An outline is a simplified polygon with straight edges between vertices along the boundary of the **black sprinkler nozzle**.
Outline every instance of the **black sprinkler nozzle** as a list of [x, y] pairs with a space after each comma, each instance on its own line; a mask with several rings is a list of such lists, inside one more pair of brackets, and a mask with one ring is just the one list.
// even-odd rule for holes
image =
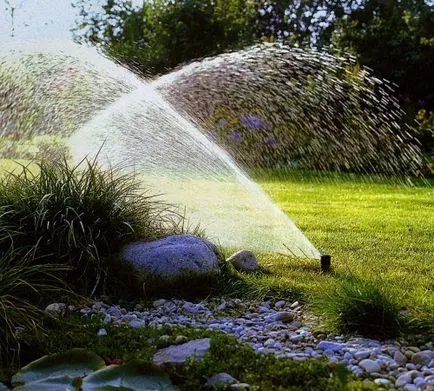
[[331, 270], [331, 256], [328, 254], [321, 254], [321, 259], [320, 257], [321, 263], [321, 271], [324, 273], [329, 273]]

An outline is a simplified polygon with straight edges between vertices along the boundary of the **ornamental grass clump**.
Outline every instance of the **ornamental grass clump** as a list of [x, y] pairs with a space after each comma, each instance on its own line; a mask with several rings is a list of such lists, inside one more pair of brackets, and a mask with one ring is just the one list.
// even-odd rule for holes
[[0, 251], [5, 252], [12, 248], [17, 252], [26, 252], [32, 249], [36, 257], [42, 257], [51, 263], [58, 263], [69, 266], [71, 270], [64, 275], [65, 280], [79, 293], [90, 295], [97, 293], [105, 293], [104, 289], [108, 281], [116, 279], [127, 265], [122, 265], [113, 254], [120, 250], [122, 246], [137, 239], [152, 240], [176, 231], [180, 219], [172, 207], [144, 191], [133, 174], [122, 174], [112, 169], [106, 170], [100, 168], [96, 162], [85, 160], [73, 166], [64, 160], [54, 162], [43, 161], [32, 166], [24, 166], [18, 174], [10, 173], [0, 181]]
[[59, 289], [65, 292], [62, 282], [58, 279], [57, 274], [66, 270], [66, 266], [55, 264], [43, 264], [41, 260], [35, 261], [32, 252], [19, 256], [12, 252], [7, 252], [0, 257], [0, 362], [13, 362], [19, 357], [20, 341], [20, 333], [26, 332], [34, 334], [43, 332], [40, 321], [47, 315], [38, 305], [41, 298], [51, 295], [54, 291], [59, 293]]
[[314, 294], [311, 302], [314, 309], [323, 316], [327, 327], [335, 331], [346, 334], [358, 334], [366, 337], [379, 338], [388, 338], [396, 336], [400, 331], [402, 324], [399, 306], [392, 293], [387, 286], [379, 281], [371, 281], [353, 278], [344, 279], [334, 283]]

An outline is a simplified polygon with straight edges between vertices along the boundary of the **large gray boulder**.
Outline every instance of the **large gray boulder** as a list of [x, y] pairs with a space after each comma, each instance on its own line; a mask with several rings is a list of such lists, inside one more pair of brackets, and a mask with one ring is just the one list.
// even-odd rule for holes
[[167, 278], [172, 278], [181, 277], [185, 275], [204, 275], [216, 274], [220, 272], [219, 263], [216, 253], [217, 249], [211, 242], [192, 235], [175, 235], [151, 242], [139, 242], [126, 246], [122, 253], [122, 258], [135, 267], [138, 271], [146, 273], [156, 277]]

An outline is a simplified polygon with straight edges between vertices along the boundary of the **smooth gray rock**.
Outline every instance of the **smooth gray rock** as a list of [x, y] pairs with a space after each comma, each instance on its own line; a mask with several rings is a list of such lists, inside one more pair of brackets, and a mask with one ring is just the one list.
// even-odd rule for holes
[[193, 340], [181, 345], [173, 345], [163, 349], [158, 350], [155, 354], [153, 358], [154, 364], [158, 365], [162, 365], [166, 364], [171, 365], [181, 365], [185, 363], [188, 359], [193, 358], [194, 360], [198, 360], [204, 357], [204, 356], [210, 347], [210, 338], [205, 338], [203, 339]]
[[214, 375], [208, 379], [205, 385], [205, 387], [210, 388], [217, 386], [221, 386], [230, 385], [238, 382], [239, 381], [229, 374], [223, 372], [215, 375]]
[[403, 366], [406, 364], [407, 360], [406, 356], [400, 351], [398, 350], [394, 353], [393, 358], [396, 362], [398, 365]]
[[218, 259], [216, 254], [217, 250], [211, 242], [192, 235], [174, 235], [156, 241], [148, 242], [139, 242], [131, 244], [125, 247], [122, 252], [122, 258], [131, 264], [138, 270], [159, 277], [167, 278], [195, 274], [199, 275], [204, 274], [216, 274], [220, 272]]
[[250, 389], [250, 385], [246, 383], [235, 383], [230, 386], [230, 390], [248, 391]]
[[57, 317], [58, 317], [62, 315], [66, 312], [67, 307], [65, 303], [51, 303], [53, 304], [49, 304], [45, 309], [46, 312]]
[[365, 371], [368, 373], [380, 372], [381, 371], [381, 367], [380, 366], [376, 361], [369, 359], [362, 359], [364, 360], [360, 361], [359, 366], [360, 367]]
[[403, 387], [406, 385], [411, 383], [412, 381], [411, 377], [409, 375], [405, 374], [404, 374], [400, 376], [399, 376], [396, 381], [395, 383], [395, 387]]
[[259, 269], [256, 258], [255, 254], [253, 252], [246, 250], [241, 250], [229, 257], [225, 262], [232, 264], [235, 269], [242, 272], [250, 272], [255, 271]]
[[354, 353], [354, 355], [355, 359], [360, 360], [366, 359], [370, 356], [371, 352], [369, 351], [358, 351]]
[[434, 357], [434, 352], [430, 350], [424, 350], [426, 351], [421, 351], [413, 354], [411, 359], [414, 364], [419, 365], [417, 364], [424, 365], [428, 365], [430, 362]]
[[294, 320], [294, 316], [293, 313], [286, 311], [280, 311], [267, 316], [267, 320], [274, 321], [280, 321], [285, 323], [289, 323], [293, 321]]
[[317, 346], [318, 349], [324, 351], [329, 350], [333, 352], [335, 352], [340, 350], [343, 348], [343, 344], [335, 342], [327, 341], [321, 341]]

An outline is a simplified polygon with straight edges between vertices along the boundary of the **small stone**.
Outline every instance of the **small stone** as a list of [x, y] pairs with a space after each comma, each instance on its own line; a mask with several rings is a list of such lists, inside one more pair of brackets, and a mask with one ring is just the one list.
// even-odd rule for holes
[[374, 381], [375, 384], [379, 385], [383, 385], [385, 386], [390, 384], [390, 381], [388, 379], [380, 378], [376, 378]]
[[381, 367], [380, 366], [376, 361], [369, 359], [364, 359], [359, 363], [359, 367], [363, 368], [362, 369], [368, 373], [380, 372], [381, 371]]
[[178, 335], [175, 339], [175, 344], [179, 344], [187, 342], [188, 338], [187, 337], [182, 335]]
[[290, 312], [284, 311], [280, 311], [282, 312], [277, 312], [267, 317], [268, 320], [275, 321], [280, 321], [284, 323], [289, 323], [293, 321], [294, 319], [294, 315]]
[[250, 389], [250, 385], [246, 383], [235, 383], [230, 386], [230, 390], [247, 391]]
[[297, 301], [295, 301], [295, 302], [291, 304], [290, 308], [293, 309], [294, 309], [300, 306], [300, 303]]
[[285, 306], [286, 302], [283, 300], [279, 300], [281, 301], [277, 301], [275, 304], [275, 308], [280, 308]]
[[421, 388], [425, 386], [426, 384], [425, 379], [422, 377], [417, 377], [413, 379], [413, 385], [414, 383], [417, 387]]
[[398, 350], [394, 353], [393, 358], [399, 366], [404, 366], [407, 361], [407, 359], [405, 355], [403, 354]]
[[187, 361], [187, 360], [192, 358], [195, 360], [202, 359], [210, 347], [210, 338], [205, 338], [203, 339], [193, 340], [181, 345], [173, 345], [163, 349], [158, 350], [155, 354], [153, 360], [154, 364], [159, 365], [167, 364], [170, 365], [181, 365]]
[[223, 372], [215, 375], [214, 375], [208, 379], [205, 385], [205, 387], [209, 388], [220, 387], [230, 385], [238, 382], [236, 379], [229, 374]]
[[274, 345], [275, 341], [274, 339], [270, 338], [268, 339], [264, 342], [264, 347], [270, 347]]
[[97, 332], [97, 336], [106, 336], [107, 334], [107, 333], [106, 329], [102, 328]]
[[159, 337], [159, 340], [165, 342], [167, 342], [170, 338], [170, 336], [168, 335], [163, 335]]
[[395, 387], [403, 387], [406, 385], [411, 383], [412, 381], [411, 377], [409, 375], [405, 374], [403, 374], [398, 377], [395, 383]]
[[412, 357], [412, 362], [417, 365], [419, 364], [422, 365], [428, 365], [430, 362], [434, 357], [434, 352], [430, 350], [424, 350], [426, 351], [422, 351], [414, 353]]
[[241, 250], [229, 257], [226, 262], [230, 263], [236, 270], [244, 272], [250, 272], [255, 271], [259, 269], [256, 258], [255, 254], [253, 252], [246, 250]]
[[354, 356], [357, 360], [361, 360], [369, 358], [371, 353], [369, 352], [371, 351], [357, 351], [354, 355]]
[[343, 347], [344, 346], [340, 343], [333, 342], [327, 341], [320, 341], [316, 348], [323, 351], [330, 350], [333, 352], [335, 352], [341, 350]]
[[418, 389], [416, 385], [412, 384], [407, 384], [404, 386], [404, 390], [409, 391], [418, 391]]
[[130, 322], [130, 326], [133, 328], [139, 328], [144, 326], [146, 322], [145, 320], [133, 320]]
[[51, 303], [53, 304], [49, 304], [45, 309], [46, 312], [57, 317], [58, 317], [65, 313], [67, 306], [66, 308], [66, 304], [62, 303]]
[[156, 308], [157, 308], [165, 304], [168, 301], [165, 299], [158, 299], [153, 302], [153, 306]]

